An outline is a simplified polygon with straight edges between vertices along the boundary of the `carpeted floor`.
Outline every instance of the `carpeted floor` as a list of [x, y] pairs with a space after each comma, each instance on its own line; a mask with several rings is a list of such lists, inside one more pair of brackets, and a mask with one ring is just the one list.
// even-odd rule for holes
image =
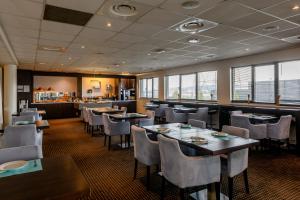
[[[140, 165], [138, 175], [139, 179], [132, 180], [134, 162], [133, 157], [133, 150], [121, 149], [116, 146], [110, 152], [103, 145], [104, 137], [92, 137], [84, 132], [83, 124], [77, 119], [65, 119], [63, 120], [50, 120], [51, 129], [45, 130], [43, 150], [44, 148], [44, 157], [51, 157], [68, 154], [72, 156], [84, 176], [92, 189], [92, 195], [89, 199], [103, 199], [107, 200], [114, 199], [130, 200], [137, 199], [159, 199], [160, 179], [154, 174], [151, 180], [151, 190], [147, 191], [144, 184], [144, 177], [146, 173], [145, 167]], [[284, 153], [278, 154], [267, 152], [254, 152], [249, 159], [249, 170], [248, 168], [250, 187], [250, 194], [245, 194], [242, 176], [237, 177], [234, 181], [234, 199], [269, 200], [300, 200], [300, 157]], [[178, 191], [175, 187], [168, 185], [165, 199], [174, 199], [178, 198]], [[223, 179], [222, 186], [222, 191], [227, 194], [226, 183], [226, 178]], [[119, 143], [119, 137], [117, 137], [115, 143]]]

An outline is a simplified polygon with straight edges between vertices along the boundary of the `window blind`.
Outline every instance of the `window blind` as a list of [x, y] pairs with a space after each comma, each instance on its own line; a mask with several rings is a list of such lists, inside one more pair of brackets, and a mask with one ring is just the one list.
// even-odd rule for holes
[[274, 103], [275, 101], [275, 72], [275, 66], [273, 65], [261, 65], [263, 66], [258, 66], [254, 67], [254, 101], [257, 102], [270, 103]]
[[246, 66], [248, 67], [242, 67], [232, 68], [232, 99], [237, 101], [242, 100], [240, 101], [246, 100], [247, 102], [248, 98], [248, 94], [250, 98], [251, 101], [252, 97], [251, 95], [252, 91], [252, 70], [251, 66]]

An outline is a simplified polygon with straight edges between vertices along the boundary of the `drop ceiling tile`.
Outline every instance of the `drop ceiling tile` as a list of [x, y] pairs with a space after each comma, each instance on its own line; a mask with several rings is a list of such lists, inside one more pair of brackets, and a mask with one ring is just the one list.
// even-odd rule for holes
[[252, 33], [245, 31], [241, 31], [230, 35], [228, 35], [220, 38], [222, 39], [235, 42], [239, 42], [239, 41], [248, 39], [260, 36], [258, 34]]
[[70, 35], [57, 33], [42, 31], [40, 34], [40, 38], [42, 39], [51, 40], [60, 41], [67, 42], [71, 42], [75, 37], [74, 35]]
[[59, 47], [66, 48], [69, 44], [69, 42], [58, 41], [52, 40], [40, 39], [39, 41], [39, 45], [42, 46], [50, 46]]
[[254, 10], [246, 7], [233, 1], [222, 1], [224, 2], [220, 3], [216, 6], [204, 12], [197, 16], [197, 17], [211, 21], [219, 23], [225, 23], [233, 21], [246, 16], [255, 12]]
[[225, 40], [220, 39], [217, 39], [213, 40], [203, 43], [203, 45], [211, 47], [222, 48], [227, 50], [231, 48], [236, 48], [246, 46], [245, 44], [241, 44], [236, 42], [233, 42]]
[[239, 30], [238, 29], [223, 25], [219, 25], [216, 27], [200, 33], [202, 34], [202, 35], [211, 37], [216, 38], [221, 37], [232, 34], [239, 32]]
[[147, 52], [155, 48], [157, 48], [157, 46], [153, 45], [146, 44], [142, 44], [138, 43], [139, 44], [135, 44], [127, 48], [126, 50], [131, 51], [143, 52]]
[[162, 8], [169, 11], [170, 12], [176, 13], [180, 13], [191, 16], [194, 16], [207, 10], [215, 6], [219, 3], [223, 1], [224, 0], [203, 0], [199, 1], [199, 5], [197, 8], [191, 9], [186, 9], [182, 7], [182, 3], [186, 2], [186, 0], [176, 0], [178, 1], [170, 0], [166, 0], [160, 7]]
[[169, 12], [163, 9], [160, 9], [156, 8], [152, 10], [139, 19], [138, 22], [141, 23], [150, 24], [164, 27], [168, 27], [178, 23], [188, 18], [187, 16], [176, 14]]
[[[300, 24], [300, 14], [286, 19], [287, 20], [298, 24], [299, 26]], [[299, 5], [300, 7], [300, 2]]]
[[1, 0], [0, 3], [0, 12], [15, 15], [39, 19], [41, 18], [43, 10], [43, 4], [41, 3], [25, 0]]
[[296, 5], [300, 6], [300, 1], [298, 0], [290, 0], [288, 1], [284, 1], [280, 4], [277, 4], [271, 7], [264, 9], [263, 11], [271, 14], [281, 18], [285, 18], [299, 14], [300, 14], [300, 9], [295, 10], [291, 9]]
[[170, 42], [170, 43], [163, 45], [159, 46], [167, 49], [180, 49], [189, 47], [190, 45], [185, 43], [175, 42]]
[[190, 46], [185, 48], [182, 50], [193, 51], [191, 52], [200, 51], [206, 51], [212, 49], [212, 47], [205, 46], [201, 45], [192, 45]]
[[136, 35], [148, 37], [156, 33], [160, 32], [163, 28], [160, 26], [152, 25], [148, 24], [134, 23], [122, 31], [124, 33]]
[[136, 2], [149, 5], [153, 6], [157, 6], [161, 4], [161, 3], [165, 1], [166, 0], [135, 0]]
[[39, 20], [35, 19], [22, 17], [11, 15], [1, 13], [0, 16], [0, 21], [4, 28], [9, 27], [22, 28], [26, 29], [30, 29], [39, 30], [40, 22]]
[[[106, 0], [102, 7], [101, 8], [97, 13], [99, 15], [103, 15], [108, 17], [117, 19], [121, 20], [132, 21], [132, 22], [137, 20], [138, 19], [153, 8], [152, 6], [136, 2], [137, 1], [122, 1], [110, 0]], [[136, 15], [126, 17], [114, 14], [112, 11], [112, 7], [115, 5], [120, 5], [118, 4], [133, 6], [138, 11], [136, 14]]]
[[281, 39], [294, 36], [300, 35], [300, 27], [298, 28], [296, 28], [292, 29], [279, 32], [272, 34], [270, 36], [280, 39]]
[[86, 28], [83, 29], [81, 33], [80, 31], [79, 37], [80, 36], [88, 38], [97, 39], [97, 41], [104, 41], [113, 36], [116, 34], [115, 32], [104, 30], [95, 29], [86, 27]]
[[192, 53], [189, 51], [183, 50], [179, 49], [181, 50], [173, 50], [167, 51], [171, 54], [178, 55], [186, 55]]
[[153, 35], [153, 38], [161, 40], [170, 41], [178, 40], [184, 38], [188, 36], [188, 34], [180, 32], [169, 30], [164, 30], [158, 33]]
[[57, 33], [61, 33], [71, 35], [76, 35], [81, 31], [83, 27], [81, 26], [74, 25], [70, 24], [62, 23], [46, 20], [42, 20], [41, 26], [41, 30], [44, 31], [52, 32]]
[[80, 11], [91, 13], [95, 13], [100, 7], [103, 4], [104, 0], [66, 0], [47, 0], [47, 4], [59, 7]]
[[258, 37], [245, 40], [241, 41], [241, 43], [252, 45], [260, 45], [260, 46], [265, 44], [272, 43], [280, 43], [282, 42], [278, 39], [273, 38], [264, 36], [258, 36]]
[[5, 30], [6, 34], [10, 36], [28, 37], [33, 38], [38, 38], [39, 36], [39, 31], [36, 29], [30, 29], [20, 28], [10, 27], [6, 27]]
[[[249, 31], [264, 35], [269, 35], [274, 33], [279, 32], [286, 30], [287, 30], [298, 27], [295, 24], [287, 22], [288, 21], [278, 20], [280, 21], [273, 22], [256, 27], [249, 29]], [[269, 29], [267, 28], [271, 28], [274, 27], [274, 29], [267, 30]]]
[[273, 21], [277, 21], [278, 19], [274, 17], [272, 17], [268, 15], [258, 12], [249, 15], [238, 19], [237, 20], [225, 23], [226, 24], [237, 28], [244, 29], [248, 29], [257, 26], [265, 24]]
[[129, 42], [121, 42], [109, 40], [110, 41], [105, 41], [107, 42], [103, 43], [103, 46], [108, 47], [116, 48], [121, 49], [129, 47], [129, 46], [133, 44]]
[[284, 0], [233, 0], [235, 1], [250, 7], [257, 9], [261, 9], [266, 8], [280, 3]]
[[28, 44], [37, 45], [38, 41], [38, 39], [36, 38], [21, 37], [17, 36], [9, 36], [9, 39], [12, 44]]
[[[128, 21], [111, 18], [105, 16], [95, 15], [94, 15], [88, 23], [87, 26], [93, 28], [97, 28], [107, 30], [114, 31], [118, 32], [130, 25], [133, 22]], [[112, 25], [111, 26], [107, 26], [108, 23]]]
[[207, 55], [207, 53], [203, 52], [195, 52], [188, 54], [185, 56], [196, 57], [201, 57]]
[[127, 42], [131, 43], [142, 42], [147, 39], [145, 38], [140, 36], [136, 36], [128, 34], [122, 33], [120, 33], [116, 35], [112, 38], [111, 39], [112, 41], [123, 42]]

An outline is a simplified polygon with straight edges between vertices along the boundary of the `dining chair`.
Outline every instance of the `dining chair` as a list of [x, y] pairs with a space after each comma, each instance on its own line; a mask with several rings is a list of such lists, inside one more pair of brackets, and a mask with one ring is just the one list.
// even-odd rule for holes
[[23, 116], [12, 116], [12, 125], [15, 125], [17, 121], [18, 122], [23, 121], [34, 122], [35, 120], [34, 116], [30, 115], [25, 115]]
[[205, 129], [206, 127], [206, 122], [204, 121], [192, 119], [189, 119], [188, 122], [188, 124], [192, 125], [191, 126], [200, 128]]
[[143, 118], [138, 120], [138, 123], [140, 127], [145, 126], [149, 126], [154, 125], [155, 112], [150, 110], [147, 110], [146, 112], [147, 118]]
[[155, 108], [155, 118], [159, 119], [158, 120], [158, 122], [164, 121], [163, 120], [165, 116], [165, 109], [169, 107], [168, 104], [160, 104], [158, 108]]
[[20, 111], [20, 116], [34, 116], [34, 120], [37, 121], [42, 120], [42, 115], [41, 117], [37, 111], [22, 111], [21, 113]]
[[289, 141], [290, 129], [292, 118], [292, 116], [291, 115], [287, 115], [285, 116], [281, 116], [278, 122], [277, 123], [267, 124], [267, 136], [269, 140], [275, 140], [278, 142], [279, 148], [280, 146], [282, 141], [286, 142], [289, 149]]
[[7, 126], [4, 131], [3, 140], [4, 146], [7, 147], [14, 147], [32, 145], [38, 145], [42, 153], [42, 151], [43, 131], [37, 131], [36, 126], [35, 124], [31, 124], [27, 125], [21, 125]]
[[101, 128], [103, 125], [103, 119], [102, 115], [98, 115], [94, 114], [92, 110], [90, 108], [88, 111], [87, 109], [88, 117], [88, 123], [91, 131], [91, 135], [94, 136], [94, 132], [95, 128], [100, 129], [100, 133], [101, 133], [101, 129], [103, 128]]
[[[248, 174], [247, 170], [248, 166], [248, 148], [246, 148], [241, 150], [235, 151], [226, 155], [226, 157], [221, 157], [222, 171], [222, 175], [226, 175], [228, 178], [228, 194], [229, 200], [232, 200], [233, 196], [233, 181], [234, 177], [242, 173], [243, 173], [245, 187], [246, 193], [249, 193]], [[249, 137], [249, 131], [248, 129], [230, 126], [224, 125], [222, 129], [222, 131], [231, 135], [240, 137], [248, 139]]]
[[6, 162], [21, 160], [33, 160], [43, 158], [43, 156], [40, 148], [36, 145], [29, 145], [25, 146], [13, 147], [8, 148], [4, 148], [0, 149], [0, 164], [2, 164]]
[[87, 107], [83, 107], [82, 110], [83, 119], [84, 125], [86, 131], [89, 132], [89, 127], [88, 112], [88, 108]]
[[38, 111], [38, 109], [36, 108], [23, 108], [22, 110], [23, 112], [34, 111]]
[[254, 139], [261, 140], [261, 141], [267, 138], [267, 125], [265, 124], [251, 124], [248, 117], [247, 116], [239, 115], [232, 115], [231, 118], [231, 126], [233, 126], [247, 129], [249, 130], [250, 138]]
[[201, 107], [203, 108], [198, 108], [197, 112], [195, 113], [188, 113], [188, 119], [192, 119], [199, 120], [203, 121], [207, 123], [208, 121], [208, 107]]
[[166, 115], [166, 122], [171, 123], [186, 123], [187, 121], [187, 114], [185, 113], [179, 113], [175, 112], [173, 108], [167, 108], [165, 109]]
[[122, 137], [124, 134], [125, 138], [125, 142], [127, 137], [128, 147], [129, 149], [130, 147], [130, 123], [127, 121], [121, 121], [119, 122], [110, 120], [109, 115], [104, 113], [102, 116], [103, 116], [104, 132], [105, 133], [104, 146], [106, 145], [106, 139], [108, 135], [108, 150], [110, 150], [111, 146], [111, 137], [114, 136], [120, 136], [121, 140], [121, 144], [122, 142]]
[[150, 140], [147, 135], [145, 129], [132, 125], [131, 127], [131, 131], [133, 136], [134, 148], [134, 156], [135, 160], [134, 171], [134, 179], [136, 179], [138, 164], [138, 162], [142, 163], [146, 165], [147, 173], [147, 190], [149, 190], [150, 182], [150, 174], [151, 166], [160, 164], [160, 156], [158, 143], [159, 142]]
[[178, 141], [173, 139], [167, 138], [161, 135], [158, 135], [159, 148], [161, 161], [162, 181], [161, 196], [162, 200], [164, 196], [165, 184], [165, 180], [169, 181], [174, 185], [180, 188], [180, 195], [181, 199], [184, 199], [184, 194], [187, 189], [192, 187], [199, 186], [209, 185], [214, 183], [216, 188], [216, 198], [220, 200], [220, 172], [221, 174], [220, 165], [220, 156], [205, 156], [189, 157], [183, 154], [180, 148]]
[[233, 115], [240, 115], [244, 113], [240, 110], [233, 110], [235, 111], [231, 111], [230, 113], [231, 117]]

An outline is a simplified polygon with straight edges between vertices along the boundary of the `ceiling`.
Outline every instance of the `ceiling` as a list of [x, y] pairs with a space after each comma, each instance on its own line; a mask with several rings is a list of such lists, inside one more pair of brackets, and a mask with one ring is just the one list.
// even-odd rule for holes
[[[19, 63], [19, 68], [35, 70], [50, 71], [108, 73], [138, 73], [211, 61], [248, 55], [292, 46], [300, 42], [300, 0], [199, 0], [200, 5], [193, 9], [184, 9], [181, 4], [188, 0], [83, 0], [0, 0], [0, 21]], [[75, 25], [46, 20], [43, 19], [46, 4], [93, 14], [85, 26]], [[175, 31], [172, 27], [181, 22], [193, 17], [203, 19], [217, 23], [216, 27], [194, 34]], [[136, 7], [136, 15], [128, 17], [115, 16], [110, 10], [111, 5], [122, 2]], [[0, 64], [13, 63], [3, 41], [0, 42]], [[63, 48], [62, 52], [44, 51], [40, 46], [57, 47]], [[200, 40], [198, 44], [192, 44], [187, 41], [192, 38]], [[157, 49], [163, 49], [163, 51], [153, 52]]]

